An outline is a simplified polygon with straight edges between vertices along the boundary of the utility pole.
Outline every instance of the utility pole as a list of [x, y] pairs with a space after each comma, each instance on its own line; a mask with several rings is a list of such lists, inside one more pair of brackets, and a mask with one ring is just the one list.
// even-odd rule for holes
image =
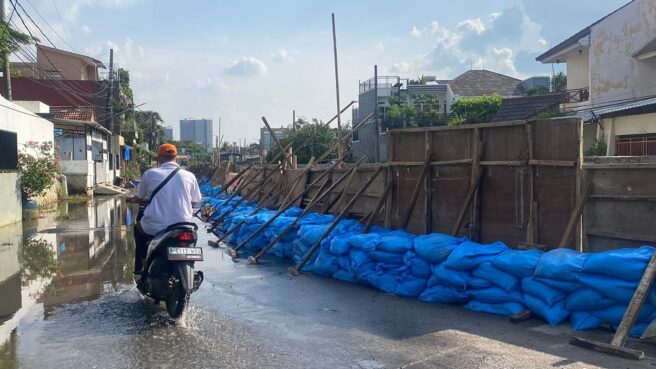
[[218, 165], [222, 164], [221, 163], [221, 146], [222, 142], [221, 129], [221, 117], [219, 117], [218, 134], [217, 153], [218, 151]]
[[295, 132], [297, 131], [296, 126], [295, 110], [293, 110], [293, 121], [292, 119], [293, 127], [293, 131]]
[[[4, 61], [2, 66], [4, 79], [4, 84], [5, 96], [7, 100], [11, 101], [12, 99], [11, 80], [9, 60], [9, 53], [3, 53], [3, 57]], [[9, 25], [6, 14], [5, 4], [5, 0], [0, 0], [0, 18], [4, 24], [8, 27]], [[9, 36], [9, 30], [7, 29], [2, 33], [8, 40]], [[5, 42], [5, 40], [0, 40], [0, 42]]]
[[374, 67], [374, 105], [373, 110], [374, 108], [375, 128], [375, 136], [374, 140], [375, 154], [375, 162], [378, 162], [380, 157], [379, 152], [379, 147], [380, 129], [378, 113], [378, 79], [377, 64]]
[[110, 150], [110, 155], [112, 155], [113, 171], [113, 178], [116, 178], [117, 157], [116, 152], [117, 152], [116, 147], [118, 143], [118, 139], [115, 134], [114, 130], [113, 109], [112, 103], [113, 87], [113, 77], [114, 73], [113, 68], [113, 49], [110, 49], [110, 55], [109, 78], [108, 82], [109, 88], [107, 94], [106, 108], [107, 116], [105, 121], [105, 125], [108, 126], [110, 131], [112, 135], [109, 141], [111, 143]]
[[338, 160], [342, 162], [343, 152], [343, 148], [341, 126], [341, 114], [339, 90], [338, 64], [337, 55], [335, 17], [334, 13], [332, 13], [332, 31], [333, 35], [334, 57], [335, 74], [336, 82], [336, 91], [337, 109], [338, 137]]

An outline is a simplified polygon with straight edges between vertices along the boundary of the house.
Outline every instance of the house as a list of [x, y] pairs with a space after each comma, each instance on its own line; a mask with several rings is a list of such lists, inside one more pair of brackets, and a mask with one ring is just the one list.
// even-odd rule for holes
[[54, 137], [57, 151], [60, 158], [61, 172], [66, 175], [69, 193], [79, 193], [90, 194], [97, 184], [112, 184], [115, 169], [107, 144], [111, 141], [112, 133], [95, 121], [94, 107], [51, 107], [49, 119], [54, 125]]
[[605, 143], [607, 155], [631, 156], [656, 155], [656, 80], [656, 23], [653, 16], [656, 12], [656, 0], [633, 0], [566, 39], [536, 58], [543, 63], [566, 63], [567, 77], [567, 90], [560, 109], [578, 114], [584, 118], [584, 149], [592, 147], [596, 141]]
[[558, 112], [562, 98], [562, 94], [546, 94], [548, 95], [524, 96], [507, 97], [503, 98], [501, 106], [492, 118], [491, 122], [532, 119], [544, 112]]
[[381, 122], [385, 120], [390, 107], [390, 98], [394, 96], [402, 99], [412, 106], [423, 108], [419, 103], [419, 96], [426, 95], [433, 97], [431, 108], [439, 111], [440, 118], [435, 121], [434, 125], [445, 124], [448, 116], [451, 112], [451, 106], [457, 99], [496, 94], [506, 97], [524, 96], [529, 88], [537, 86], [549, 86], [549, 77], [533, 77], [526, 80], [522, 80], [487, 70], [469, 70], [450, 80], [438, 80], [434, 77], [428, 76], [423, 77], [421, 81], [413, 81], [395, 76], [379, 76], [360, 83], [359, 88], [358, 107], [352, 110], [352, 117], [353, 127], [369, 118], [370, 122], [364, 124], [353, 136], [353, 155], [357, 158], [364, 156], [368, 157], [370, 161], [387, 161], [387, 147], [386, 130], [381, 126]]
[[[0, 209], [0, 226], [17, 222], [22, 219], [22, 202], [17, 170], [18, 158], [17, 153], [23, 149], [23, 145], [29, 141], [44, 142], [53, 142], [53, 124], [35, 113], [47, 111], [48, 107], [41, 103], [29, 102], [11, 102], [0, 96], [0, 196], [3, 200], [3, 205]], [[56, 200], [57, 196], [54, 187], [45, 197], [37, 202], [44, 202]]]
[[94, 58], [88, 56], [37, 44], [36, 47], [36, 62], [30, 63], [11, 63], [10, 67], [12, 71], [22, 77], [26, 77], [38, 79], [75, 80], [83, 80], [96, 81], [100, 80], [99, 75], [99, 69], [106, 69], [105, 65], [100, 61]]
[[[120, 165], [122, 157], [120, 124], [114, 124], [114, 116], [110, 112], [110, 100], [119, 100], [120, 92], [118, 83], [114, 83], [112, 89], [109, 88], [109, 81], [101, 78], [99, 70], [105, 68], [104, 64], [98, 60], [81, 54], [56, 49], [41, 45], [37, 45], [37, 57], [35, 63], [12, 63], [13, 72], [18, 71], [21, 77], [12, 77], [12, 94], [14, 100], [19, 100], [41, 102], [51, 107], [65, 107], [76, 110], [73, 114], [88, 112], [90, 106], [93, 111], [93, 120], [79, 119], [73, 116], [68, 116], [60, 119], [93, 123], [94, 128], [99, 124], [106, 130], [111, 131], [107, 148], [108, 162], [111, 166], [109, 183], [113, 183], [115, 177], [120, 176]], [[93, 182], [102, 184], [106, 180], [101, 177], [101, 182]], [[64, 114], [64, 110], [54, 112]], [[76, 185], [76, 191], [81, 191]], [[2, 76], [0, 82], [4, 83]]]

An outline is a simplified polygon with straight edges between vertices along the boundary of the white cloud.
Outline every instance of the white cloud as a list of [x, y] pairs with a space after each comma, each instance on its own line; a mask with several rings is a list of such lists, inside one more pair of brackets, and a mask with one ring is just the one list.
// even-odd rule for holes
[[379, 52], [383, 52], [385, 50], [385, 46], [383, 42], [381, 41], [379, 41], [375, 43], [374, 42], [373, 47], [374, 49]]
[[239, 60], [236, 60], [231, 63], [231, 65], [226, 68], [225, 73], [229, 75], [242, 77], [263, 76], [267, 74], [268, 68], [265, 63], [258, 59], [254, 57], [243, 57]]
[[430, 32], [431, 34], [435, 34], [439, 29], [439, 23], [435, 20], [431, 22], [430, 27]]
[[280, 49], [276, 51], [275, 51], [270, 54], [270, 58], [275, 61], [282, 62], [289, 62], [293, 61], [292, 53], [283, 48]]
[[495, 57], [496, 63], [495, 62], [497, 72], [514, 76], [517, 76], [518, 74], [517, 70], [514, 64], [513, 54], [513, 50], [504, 46], [503, 48], [492, 48], [492, 52]]
[[423, 32], [420, 30], [415, 26], [413, 26], [410, 32], [410, 35], [416, 38], [421, 38]]
[[91, 32], [91, 28], [87, 25], [86, 24], [81, 26], [81, 29], [84, 33], [89, 34]]
[[480, 34], [484, 32], [486, 28], [483, 22], [480, 18], [475, 18], [477, 19], [467, 19], [462, 21], [457, 24], [457, 28], [463, 28], [476, 33], [476, 34]]

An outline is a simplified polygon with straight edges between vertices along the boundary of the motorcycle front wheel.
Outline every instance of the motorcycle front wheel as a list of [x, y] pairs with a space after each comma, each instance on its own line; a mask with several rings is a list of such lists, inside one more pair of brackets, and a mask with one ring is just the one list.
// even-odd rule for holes
[[170, 298], [165, 301], [166, 309], [169, 315], [172, 319], [176, 319], [180, 317], [183, 313], [188, 303], [191, 292], [185, 290], [181, 282], [178, 280], [175, 287], [175, 292]]

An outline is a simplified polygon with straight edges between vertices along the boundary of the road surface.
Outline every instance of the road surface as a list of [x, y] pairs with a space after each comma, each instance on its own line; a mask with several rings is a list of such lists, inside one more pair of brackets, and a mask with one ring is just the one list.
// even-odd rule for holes
[[[630, 342], [631, 346], [646, 350], [648, 358], [640, 362], [620, 359], [570, 346], [568, 340], [572, 332], [567, 324], [552, 329], [537, 318], [514, 326], [504, 318], [471, 312], [461, 307], [426, 303], [379, 293], [372, 289], [305, 273], [298, 277], [287, 275], [285, 263], [275, 258], [265, 259], [263, 265], [251, 266], [244, 260], [232, 260], [224, 250], [206, 247], [208, 235], [200, 231], [200, 244], [205, 247], [205, 261], [196, 265], [205, 273], [206, 280], [200, 290], [192, 296], [190, 309], [179, 322], [168, 320], [163, 306], [156, 306], [140, 297], [131, 280], [133, 243], [126, 204], [115, 198], [88, 204], [71, 204], [34, 224], [25, 225], [25, 235], [17, 226], [0, 228], [0, 368], [363, 368], [653, 368], [656, 364], [656, 347]], [[585, 332], [584, 337], [609, 341], [611, 332]]]

